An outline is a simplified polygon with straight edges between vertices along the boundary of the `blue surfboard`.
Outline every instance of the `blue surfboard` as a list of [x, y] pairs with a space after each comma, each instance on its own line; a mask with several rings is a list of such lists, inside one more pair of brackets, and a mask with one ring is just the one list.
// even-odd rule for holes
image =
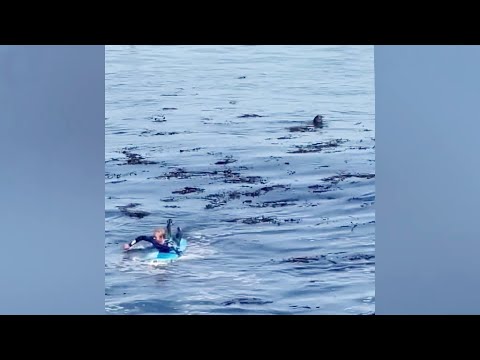
[[147, 257], [147, 259], [149, 259], [157, 261], [167, 261], [165, 262], [177, 260], [183, 253], [186, 250], [188, 243], [186, 239], [182, 238], [179, 244], [178, 250], [181, 254], [177, 254], [177, 252], [172, 249], [171, 251], [167, 253], [163, 252], [159, 252], [156, 250], [152, 251]]

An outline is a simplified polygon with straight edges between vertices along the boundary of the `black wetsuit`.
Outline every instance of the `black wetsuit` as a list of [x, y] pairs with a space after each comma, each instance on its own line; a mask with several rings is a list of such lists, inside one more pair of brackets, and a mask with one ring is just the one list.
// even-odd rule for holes
[[174, 249], [171, 248], [171, 247], [165, 244], [162, 245], [157, 242], [153, 236], [139, 236], [134, 240], [132, 240], [129, 244], [130, 247], [137, 243], [141, 241], [146, 241], [152, 244], [159, 252], [163, 252], [167, 253]]

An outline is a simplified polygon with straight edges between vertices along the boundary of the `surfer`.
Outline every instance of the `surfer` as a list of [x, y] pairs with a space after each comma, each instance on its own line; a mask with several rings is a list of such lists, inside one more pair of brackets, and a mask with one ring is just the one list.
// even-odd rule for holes
[[[155, 229], [152, 236], [144, 236], [146, 235], [139, 236], [127, 244], [124, 244], [124, 250], [128, 251], [136, 244], [141, 241], [145, 241], [150, 243], [160, 252], [168, 253], [172, 251], [176, 251], [176, 247], [172, 246], [167, 239], [168, 237], [169, 241], [172, 238], [171, 233], [171, 225], [172, 221], [170, 219], [167, 224], [167, 229], [159, 228]], [[177, 227], [177, 233], [173, 241], [177, 246], [183, 235], [181, 229]]]
[[164, 228], [160, 228], [154, 230], [153, 236], [144, 236], [146, 235], [139, 236], [127, 244], [124, 245], [124, 250], [130, 250], [133, 246], [139, 242], [144, 241], [151, 243], [159, 252], [170, 252], [171, 248], [166, 244], [166, 240], [165, 236], [166, 232]]

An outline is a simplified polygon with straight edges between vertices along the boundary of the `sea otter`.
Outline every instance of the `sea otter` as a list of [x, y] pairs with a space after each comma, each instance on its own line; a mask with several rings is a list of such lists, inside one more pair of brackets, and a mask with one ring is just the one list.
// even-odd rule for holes
[[315, 128], [322, 128], [324, 124], [322, 115], [316, 115], [313, 120], [312, 122], [313, 126], [310, 124], [303, 126], [298, 126], [290, 127], [289, 130], [291, 132], [306, 132], [315, 131]]

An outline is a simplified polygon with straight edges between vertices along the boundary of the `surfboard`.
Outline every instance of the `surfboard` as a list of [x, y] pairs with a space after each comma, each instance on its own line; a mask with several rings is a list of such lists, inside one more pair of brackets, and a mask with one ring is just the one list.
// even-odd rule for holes
[[186, 239], [182, 238], [179, 244], [178, 251], [179, 249], [180, 254], [177, 254], [173, 249], [169, 252], [168, 253], [160, 252], [156, 251], [158, 250], [153, 250], [152, 252], [147, 255], [147, 259], [156, 261], [161, 262], [165, 262], [177, 260], [178, 258], [182, 256], [183, 253], [186, 249], [188, 245], [188, 241]]

